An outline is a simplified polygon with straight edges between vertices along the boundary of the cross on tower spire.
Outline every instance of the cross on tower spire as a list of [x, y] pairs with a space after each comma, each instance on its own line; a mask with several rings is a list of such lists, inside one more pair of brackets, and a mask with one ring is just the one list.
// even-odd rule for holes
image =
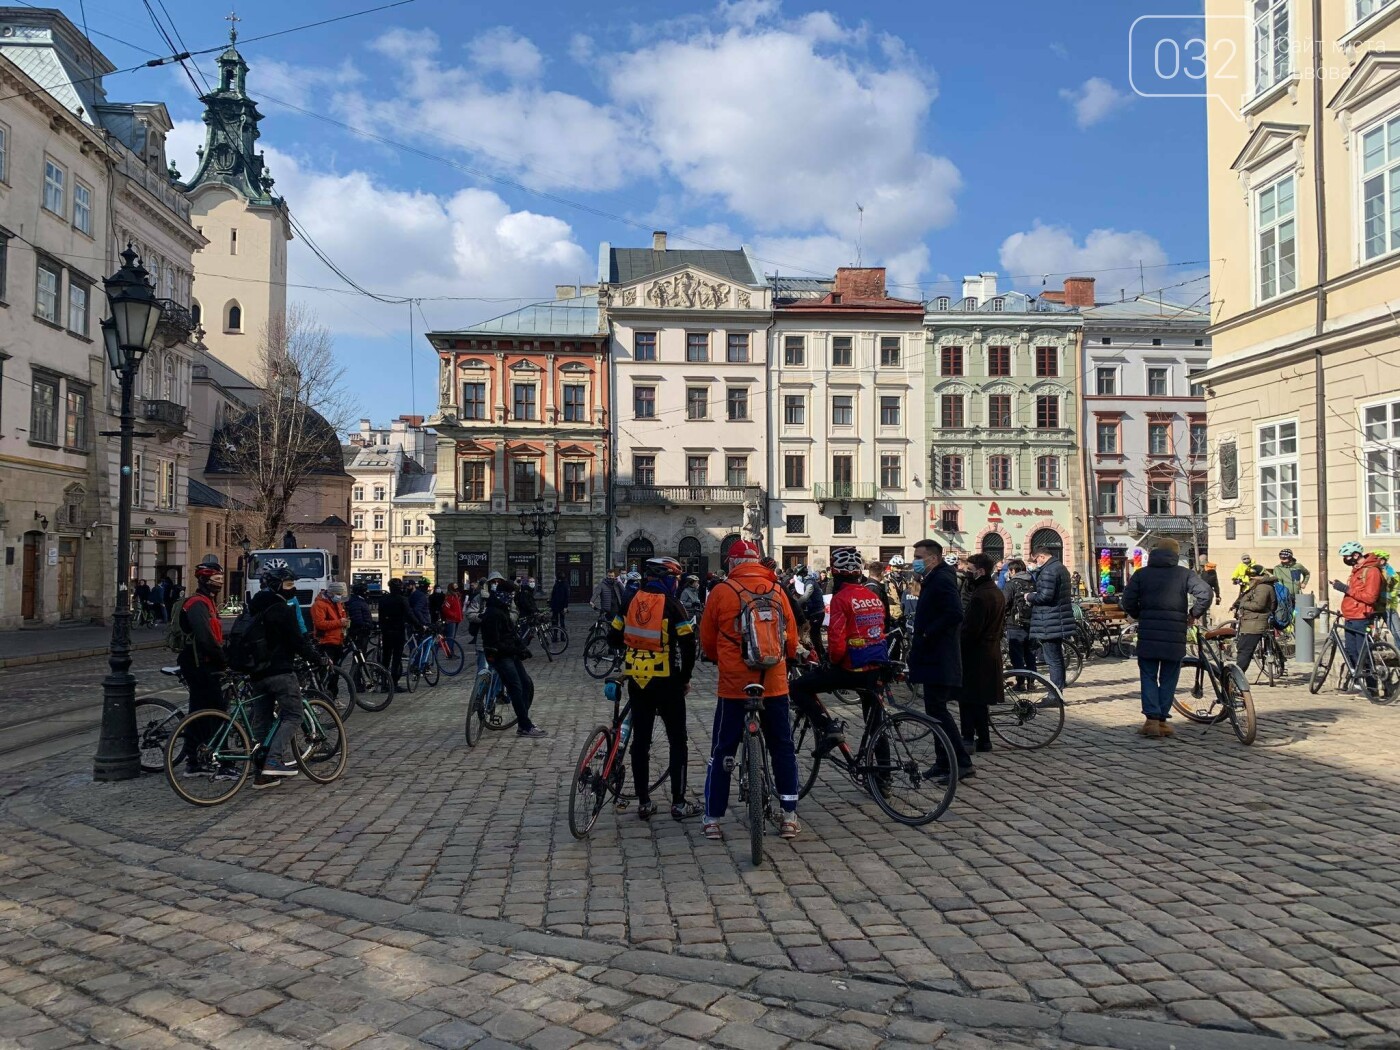
[[230, 44], [236, 43], [237, 37], [237, 28], [236, 23], [241, 20], [235, 11], [231, 11], [230, 15], [226, 16], [225, 20], [230, 22]]

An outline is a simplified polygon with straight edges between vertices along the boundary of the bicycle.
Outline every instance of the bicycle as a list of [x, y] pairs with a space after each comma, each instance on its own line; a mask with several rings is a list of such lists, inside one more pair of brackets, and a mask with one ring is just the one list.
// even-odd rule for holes
[[136, 602], [132, 610], [131, 619], [131, 625], [132, 629], [154, 627], [162, 625], [162, 621], [156, 618], [153, 607], [150, 603]]
[[299, 657], [296, 661], [296, 669], [299, 685], [303, 688], [312, 688], [331, 700], [343, 720], [348, 720], [356, 706], [358, 691], [352, 676], [335, 663], [328, 662], [324, 665], [313, 665]]
[[[486, 659], [484, 652], [477, 650], [477, 672], [468, 706], [465, 728], [465, 738], [469, 747], [474, 747], [481, 737], [483, 727], [496, 731], [508, 729], [516, 725], [518, 720], [508, 699], [503, 706], [500, 702], [504, 696], [504, 687], [496, 670]], [[505, 711], [511, 712], [507, 719]]]
[[[571, 833], [577, 840], [586, 838], [610, 796], [617, 812], [625, 811], [634, 797], [623, 794], [627, 767], [626, 757], [631, 738], [632, 706], [630, 696], [624, 706], [625, 679], [613, 675], [605, 682], [604, 695], [614, 704], [611, 725], [596, 725], [587, 739], [575, 766], [572, 790], [569, 797], [569, 824]], [[670, 775], [669, 764], [649, 787], [654, 792]]]
[[362, 709], [373, 712], [383, 711], [390, 703], [394, 695], [393, 683], [388, 670], [380, 664], [369, 659], [365, 651], [360, 649], [353, 637], [347, 634], [340, 668], [348, 675], [355, 687], [355, 701]]
[[434, 624], [436, 644], [434, 657], [442, 673], [455, 678], [465, 668], [465, 649], [455, 638], [446, 637], [443, 623], [439, 622]]
[[1003, 677], [1004, 703], [989, 705], [989, 723], [994, 734], [1011, 748], [1019, 750], [1035, 750], [1049, 745], [1061, 734], [1065, 718], [1065, 703], [1062, 692], [1048, 677], [1036, 671], [1006, 670]]
[[1287, 675], [1286, 659], [1282, 644], [1282, 631], [1270, 625], [1264, 632], [1254, 654], [1254, 659], [1259, 669], [1254, 680], [1255, 685], [1266, 678], [1271, 687], [1280, 683]]
[[[1257, 730], [1257, 721], [1248, 681], [1243, 671], [1227, 660], [1220, 642], [1235, 637], [1234, 625], [1226, 624], [1211, 630], [1203, 630], [1197, 625], [1188, 630], [1188, 642], [1195, 645], [1196, 653], [1183, 659], [1182, 670], [1194, 669], [1194, 678], [1188, 692], [1195, 703], [1189, 703], [1180, 697], [1174, 699], [1173, 708], [1189, 721], [1209, 728], [1228, 720], [1235, 734], [1242, 744], [1248, 745], [1254, 742]], [[1210, 696], [1205, 695], [1205, 685], [1208, 678], [1210, 685]]]
[[[854, 750], [844, 741], [830, 749], [822, 747], [812, 720], [793, 706], [793, 736], [795, 752], [802, 757], [805, 745], [810, 744], [811, 765], [804, 772], [799, 761], [799, 798], [805, 797], [815, 785], [823, 761], [829, 762], [858, 788], [869, 793], [882, 810], [893, 819], [908, 826], [922, 826], [939, 818], [949, 807], [957, 791], [957, 767], [949, 759], [954, 750], [944, 730], [926, 715], [904, 710], [892, 711], [891, 683], [905, 672], [902, 662], [884, 662], [871, 672], [873, 689], [864, 691], [865, 722], [858, 747]], [[902, 786], [912, 792], [902, 809], [896, 796]], [[816, 696], [817, 707], [826, 714], [820, 697]]]
[[761, 716], [765, 691], [761, 682], [744, 686], [746, 697], [744, 701], [745, 727], [739, 764], [738, 791], [740, 802], [747, 804], [752, 864], [761, 865], [764, 858], [764, 824], [769, 821], [778, 828], [783, 818], [769, 763], [768, 753], [761, 726]]
[[[1314, 694], [1320, 692], [1328, 677], [1338, 652], [1342, 653], [1343, 661], [1339, 685], [1344, 691], [1354, 687], [1375, 704], [1390, 704], [1400, 698], [1400, 656], [1391, 644], [1378, 639], [1380, 625], [1377, 619], [1372, 619], [1362, 634], [1360, 651], [1354, 665], [1345, 647], [1344, 638], [1346, 630], [1341, 617], [1330, 617], [1328, 634], [1317, 654], [1309, 681], [1309, 691]], [[1315, 610], [1318, 616], [1331, 611], [1324, 604]]]
[[[163, 772], [165, 767], [164, 759], [166, 743], [187, 712], [185, 706], [154, 696], [147, 696], [137, 700], [135, 706], [138, 748], [140, 753], [140, 765], [143, 772], [154, 773]], [[186, 684], [182, 671], [178, 666], [160, 667], [160, 674], [176, 679], [182, 686]]]
[[613, 647], [608, 640], [608, 634], [611, 626], [607, 621], [600, 619], [591, 627], [584, 647], [583, 656], [585, 671], [594, 679], [604, 679], [617, 674], [621, 669], [624, 655], [622, 650]]
[[425, 632], [414, 641], [410, 650], [406, 656], [403, 674], [408, 692], [414, 692], [417, 687], [418, 679], [422, 678], [430, 687], [435, 687], [440, 679], [440, 667], [437, 661], [437, 636], [430, 632]]
[[[1074, 684], [1081, 675], [1084, 663], [1084, 651], [1071, 639], [1065, 639], [1062, 647], [1065, 669], [1066, 685]], [[1041, 643], [1033, 643], [1035, 663], [1035, 672], [1043, 677], [1043, 672], [1048, 671], [1048, 665], [1044, 657]], [[1003, 670], [1012, 670], [1007, 642], [1003, 635], [1002, 646]]]
[[[174, 791], [184, 800], [200, 807], [215, 806], [228, 800], [242, 788], [255, 765], [259, 764], [280, 724], [280, 714], [274, 718], [265, 737], [255, 745], [249, 707], [257, 698], [247, 677], [230, 675], [227, 683], [233, 696], [230, 711], [200, 710], [184, 717], [169, 737], [165, 749], [164, 772]], [[327, 698], [302, 693], [302, 715], [292, 738], [293, 758], [299, 770], [314, 782], [324, 784], [338, 779], [347, 767], [348, 751], [343, 721]]]
[[551, 614], [542, 613], [529, 620], [522, 619], [518, 629], [518, 636], [523, 644], [529, 644], [538, 637], [541, 646], [550, 662], [567, 648], [568, 642], [567, 631], [560, 625], [553, 624]]

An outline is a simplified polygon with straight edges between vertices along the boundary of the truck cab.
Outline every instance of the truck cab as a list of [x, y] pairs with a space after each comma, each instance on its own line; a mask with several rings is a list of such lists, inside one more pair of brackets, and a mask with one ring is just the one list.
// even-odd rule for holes
[[283, 563], [297, 575], [296, 595], [299, 604], [307, 614], [317, 594], [335, 580], [338, 569], [338, 558], [325, 549], [300, 548], [257, 549], [250, 552], [245, 587], [245, 603], [249, 603], [261, 587], [261, 577], [263, 573]]

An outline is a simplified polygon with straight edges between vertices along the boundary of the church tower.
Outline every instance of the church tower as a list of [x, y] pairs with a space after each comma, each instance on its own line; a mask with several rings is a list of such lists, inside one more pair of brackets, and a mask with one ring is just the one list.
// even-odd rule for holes
[[236, 47], [236, 16], [231, 16], [230, 45], [220, 56], [218, 88], [203, 96], [206, 138], [195, 174], [185, 186], [192, 204], [192, 222], [208, 240], [208, 245], [194, 256], [193, 307], [205, 331], [204, 343], [215, 358], [258, 384], [262, 381], [259, 347], [268, 320], [286, 317], [287, 243], [293, 236], [283, 200], [272, 193], [274, 183], [261, 152], [256, 150], [261, 114], [245, 89], [249, 67]]

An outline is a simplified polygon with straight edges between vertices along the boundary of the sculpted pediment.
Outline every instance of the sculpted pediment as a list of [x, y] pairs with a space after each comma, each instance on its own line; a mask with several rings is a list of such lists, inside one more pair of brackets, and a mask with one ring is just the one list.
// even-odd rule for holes
[[753, 290], [698, 268], [687, 267], [678, 271], [655, 275], [635, 284], [622, 288], [616, 295], [616, 305], [624, 307], [643, 307], [665, 309], [753, 309]]

